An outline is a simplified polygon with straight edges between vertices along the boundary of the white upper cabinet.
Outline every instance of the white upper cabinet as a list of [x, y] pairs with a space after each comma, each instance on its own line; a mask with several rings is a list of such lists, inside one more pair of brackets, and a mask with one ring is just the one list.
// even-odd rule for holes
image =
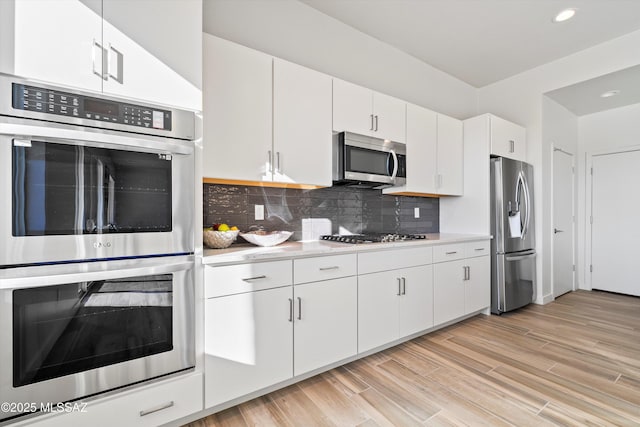
[[289, 183], [319, 186], [330, 186], [332, 178], [331, 171], [332, 138], [331, 125], [331, 77], [298, 65], [272, 57], [263, 53], [204, 33], [204, 107], [203, 111], [204, 135], [203, 176], [216, 179]]
[[463, 125], [461, 121], [412, 104], [407, 104], [406, 121], [407, 167], [407, 177], [406, 184], [402, 186], [389, 188], [382, 191], [386, 194], [418, 193], [433, 195], [463, 195], [463, 170], [464, 166], [463, 149]]
[[333, 130], [337, 132], [346, 131], [404, 143], [406, 139], [406, 102], [342, 80], [333, 78]]
[[332, 80], [330, 76], [315, 71], [280, 59], [274, 59], [273, 80], [273, 123], [274, 181], [279, 182], [309, 184], [324, 186], [332, 186], [332, 134], [331, 130], [332, 100], [331, 94]]
[[112, 94], [138, 100], [197, 110], [201, 110], [202, 54], [202, 0], [128, 0], [39, 0], [17, 1], [5, 0], [0, 6], [1, 41], [0, 70], [5, 73], [75, 88]]
[[103, 0], [103, 47], [107, 56], [106, 77], [103, 84], [103, 92], [116, 95], [196, 110], [202, 110], [202, 0]]
[[526, 132], [525, 128], [493, 115], [488, 115], [490, 122], [491, 155], [500, 156], [522, 161], [526, 161]]
[[464, 164], [463, 151], [463, 126], [462, 121], [438, 113], [437, 124], [437, 167], [438, 171], [437, 182], [438, 182], [437, 193], [444, 195], [463, 195], [463, 168]]
[[203, 34], [204, 57], [203, 120], [204, 151], [203, 156], [203, 173], [204, 177], [256, 181], [271, 181], [272, 131], [272, 57], [265, 54], [207, 34]]

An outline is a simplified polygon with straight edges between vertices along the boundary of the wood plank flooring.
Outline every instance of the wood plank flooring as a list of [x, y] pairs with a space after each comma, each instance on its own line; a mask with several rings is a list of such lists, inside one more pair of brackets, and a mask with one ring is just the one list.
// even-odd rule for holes
[[545, 306], [531, 305], [518, 311], [500, 316], [479, 316], [311, 378], [307, 380], [192, 423], [187, 427], [236, 426], [438, 426], [480, 425], [495, 426], [574, 426], [597, 425], [640, 426], [640, 298], [599, 292], [576, 291], [565, 295]]

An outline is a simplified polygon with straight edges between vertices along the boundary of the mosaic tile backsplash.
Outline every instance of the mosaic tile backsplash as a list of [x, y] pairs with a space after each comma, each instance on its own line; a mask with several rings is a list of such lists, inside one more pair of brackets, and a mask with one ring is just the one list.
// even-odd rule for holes
[[[210, 184], [203, 184], [203, 218], [205, 227], [217, 223], [225, 223], [236, 226], [242, 231], [248, 231], [251, 226], [263, 226], [267, 231], [284, 230], [295, 232], [290, 240], [317, 240], [321, 234], [344, 234], [368, 232], [407, 233], [437, 233], [439, 229], [439, 199], [433, 198], [383, 195], [381, 190], [361, 189], [341, 186], [309, 190]], [[255, 204], [264, 205], [265, 219], [261, 221], [254, 220]], [[420, 218], [414, 218], [414, 211], [416, 207], [420, 208]]]

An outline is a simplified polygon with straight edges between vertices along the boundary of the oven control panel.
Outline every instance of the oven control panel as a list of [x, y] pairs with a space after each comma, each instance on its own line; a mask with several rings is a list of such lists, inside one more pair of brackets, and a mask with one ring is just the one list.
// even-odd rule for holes
[[170, 111], [163, 110], [76, 94], [21, 84], [13, 83], [12, 108], [20, 110], [25, 110], [49, 114], [73, 117], [86, 120], [94, 120], [147, 128], [171, 131], [172, 127], [172, 116]]

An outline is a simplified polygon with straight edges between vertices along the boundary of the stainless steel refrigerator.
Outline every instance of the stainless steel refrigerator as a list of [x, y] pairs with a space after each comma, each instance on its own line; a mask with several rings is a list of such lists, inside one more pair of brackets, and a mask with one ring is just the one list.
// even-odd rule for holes
[[536, 287], [535, 274], [535, 240], [533, 192], [533, 168], [529, 163], [499, 157], [491, 159], [491, 230], [493, 237], [492, 244], [492, 295], [491, 312], [497, 314], [510, 311], [531, 303], [535, 298]]

